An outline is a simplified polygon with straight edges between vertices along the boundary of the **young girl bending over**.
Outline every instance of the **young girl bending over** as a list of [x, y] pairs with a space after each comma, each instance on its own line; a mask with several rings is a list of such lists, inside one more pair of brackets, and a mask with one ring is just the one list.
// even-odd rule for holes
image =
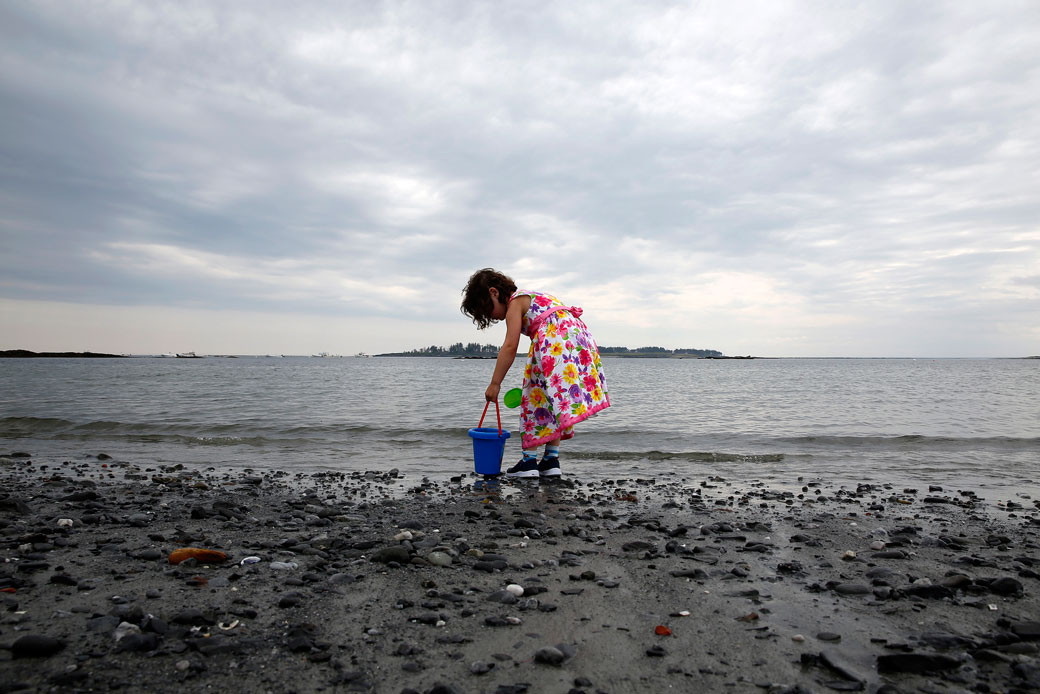
[[[521, 414], [523, 459], [506, 471], [510, 477], [560, 477], [559, 450], [561, 440], [572, 438], [574, 426], [610, 405], [602, 364], [596, 343], [581, 318], [582, 309], [564, 304], [554, 296], [537, 291], [519, 290], [511, 278], [488, 267], [473, 274], [463, 292], [462, 312], [470, 317], [481, 330], [502, 319], [506, 320], [506, 333], [486, 395], [486, 401], [497, 401], [502, 383], [515, 358], [521, 334], [529, 336], [531, 343], [523, 380]], [[545, 444], [542, 460], [537, 460], [537, 448]]]

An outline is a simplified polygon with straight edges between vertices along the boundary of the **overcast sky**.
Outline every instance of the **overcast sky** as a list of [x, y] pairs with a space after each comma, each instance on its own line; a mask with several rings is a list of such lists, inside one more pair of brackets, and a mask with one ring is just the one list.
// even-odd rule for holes
[[712, 348], [731, 354], [786, 356], [1019, 356], [1040, 353], [1040, 3], [1034, 2], [445, 2], [86, 2], [0, 0], [0, 348], [161, 353], [373, 353], [455, 342], [501, 342], [501, 325], [480, 333], [459, 311], [460, 291], [472, 271], [490, 265], [511, 274], [521, 287], [548, 291], [580, 306], [600, 345]]

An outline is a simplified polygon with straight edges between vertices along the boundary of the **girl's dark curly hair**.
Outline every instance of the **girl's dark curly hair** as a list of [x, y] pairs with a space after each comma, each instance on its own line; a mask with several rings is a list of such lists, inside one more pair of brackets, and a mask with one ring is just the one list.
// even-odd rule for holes
[[488, 290], [493, 287], [498, 289], [500, 301], [506, 303], [511, 295], [516, 291], [517, 287], [511, 278], [491, 268], [486, 268], [476, 272], [472, 275], [463, 291], [463, 299], [460, 311], [471, 318], [481, 331], [486, 328], [494, 322], [491, 316], [494, 306]]

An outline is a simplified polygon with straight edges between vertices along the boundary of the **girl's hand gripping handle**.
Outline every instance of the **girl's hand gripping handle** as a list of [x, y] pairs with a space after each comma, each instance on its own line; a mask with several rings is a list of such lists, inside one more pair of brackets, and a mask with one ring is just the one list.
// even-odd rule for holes
[[[496, 399], [495, 403], [496, 407], [496, 417], [498, 422], [498, 426], [499, 434], [501, 437], [502, 431], [499, 406]], [[482, 427], [483, 422], [489, 406], [492, 403], [489, 400], [485, 405], [481, 418], [478, 424], [478, 428]]]

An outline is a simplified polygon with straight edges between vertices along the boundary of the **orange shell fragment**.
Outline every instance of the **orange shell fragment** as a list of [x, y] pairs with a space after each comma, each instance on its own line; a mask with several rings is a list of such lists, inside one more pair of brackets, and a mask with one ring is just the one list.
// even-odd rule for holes
[[223, 552], [216, 550], [188, 547], [190, 548], [179, 548], [170, 553], [168, 560], [170, 564], [178, 564], [188, 559], [192, 558], [196, 559], [199, 563], [220, 563], [227, 560], [227, 555]]
[[655, 626], [655, 634], [662, 636], [670, 636], [672, 633], [670, 629], [666, 626], [662, 625]]

